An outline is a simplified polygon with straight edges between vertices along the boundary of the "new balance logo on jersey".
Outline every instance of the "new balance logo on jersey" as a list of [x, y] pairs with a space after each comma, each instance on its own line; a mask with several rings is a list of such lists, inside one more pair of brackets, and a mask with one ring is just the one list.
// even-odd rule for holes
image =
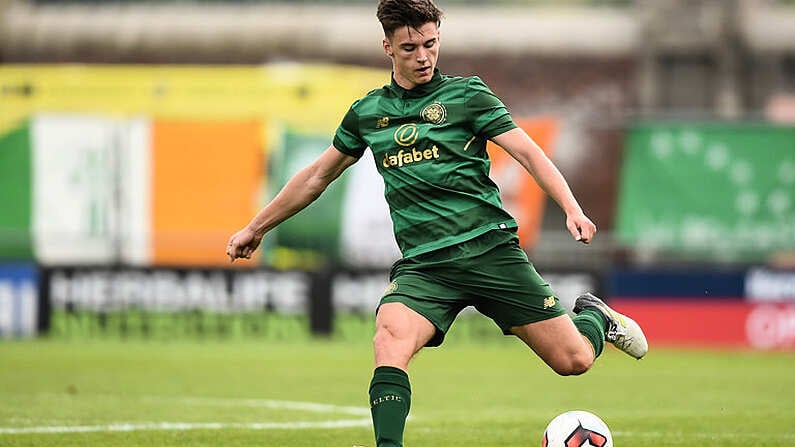
[[439, 158], [439, 149], [435, 144], [431, 148], [420, 151], [415, 148], [410, 149], [400, 149], [397, 153], [391, 154], [387, 152], [382, 161], [383, 168], [398, 167], [423, 161], [431, 160]]

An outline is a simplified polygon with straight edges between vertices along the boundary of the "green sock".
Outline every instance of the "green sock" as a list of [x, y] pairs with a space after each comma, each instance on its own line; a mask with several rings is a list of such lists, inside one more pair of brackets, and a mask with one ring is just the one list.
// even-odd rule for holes
[[398, 368], [387, 366], [380, 366], [375, 369], [369, 390], [372, 418], [377, 447], [403, 447], [403, 433], [406, 419], [410, 409], [411, 393], [409, 378], [405, 371]]
[[599, 357], [604, 348], [604, 339], [607, 322], [603, 314], [597, 310], [591, 309], [584, 309], [572, 319], [579, 332], [589, 340], [594, 349], [595, 357]]

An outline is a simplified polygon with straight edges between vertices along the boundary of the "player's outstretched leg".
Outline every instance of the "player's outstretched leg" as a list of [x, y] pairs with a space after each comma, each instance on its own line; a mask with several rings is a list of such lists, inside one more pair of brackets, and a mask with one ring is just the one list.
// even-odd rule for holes
[[590, 293], [586, 293], [581, 295], [575, 300], [574, 313], [579, 315], [585, 310], [594, 310], [600, 313], [604, 318], [606, 322], [605, 331], [605, 340], [611, 343], [624, 352], [637, 359], [641, 359], [648, 352], [648, 344], [645, 336], [639, 325], [632, 319], [622, 314], [617, 312], [605, 304], [602, 300]]

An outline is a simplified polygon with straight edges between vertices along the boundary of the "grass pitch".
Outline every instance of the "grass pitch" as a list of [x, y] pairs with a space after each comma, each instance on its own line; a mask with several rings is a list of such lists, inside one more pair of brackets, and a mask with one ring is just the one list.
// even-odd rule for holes
[[[49, 340], [0, 342], [0, 446], [296, 446], [374, 446], [366, 393], [373, 366], [368, 339], [357, 341], [268, 340], [200, 341]], [[580, 377], [557, 377], [517, 340], [508, 337], [479, 342], [456, 340], [455, 329], [443, 347], [423, 351], [412, 365], [413, 404], [405, 439], [405, 446], [538, 446], [545, 424], [557, 414], [570, 409], [585, 409], [600, 415], [612, 429], [616, 447], [704, 446], [743, 447], [787, 446], [795, 444], [795, 357], [790, 353], [765, 353], [652, 349], [646, 359], [637, 362], [609, 347], [592, 371]]]

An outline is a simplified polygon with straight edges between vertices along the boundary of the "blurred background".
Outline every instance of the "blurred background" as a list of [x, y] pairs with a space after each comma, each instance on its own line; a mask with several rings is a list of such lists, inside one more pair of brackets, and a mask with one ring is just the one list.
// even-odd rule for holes
[[[388, 267], [399, 255], [371, 154], [349, 170], [315, 204], [268, 235], [255, 259], [230, 265], [224, 254], [226, 242], [293, 174], [328, 147], [338, 123], [353, 100], [389, 81], [391, 64], [383, 54], [374, 1], [148, 1], [0, 0], [0, 337], [284, 338], [302, 334], [335, 338], [359, 338], [371, 332], [373, 311], [387, 283]], [[795, 0], [640, 0], [494, 1], [438, 0], [444, 12], [440, 69], [449, 75], [479, 75], [505, 103], [514, 117], [556, 162], [600, 232], [589, 247], [574, 242], [566, 232], [563, 214], [503, 152], [491, 147], [492, 169], [507, 208], [520, 220], [522, 245], [565, 304], [585, 290], [595, 291], [642, 324], [653, 344], [795, 350]], [[461, 337], [488, 337], [498, 331], [473, 324]]]

